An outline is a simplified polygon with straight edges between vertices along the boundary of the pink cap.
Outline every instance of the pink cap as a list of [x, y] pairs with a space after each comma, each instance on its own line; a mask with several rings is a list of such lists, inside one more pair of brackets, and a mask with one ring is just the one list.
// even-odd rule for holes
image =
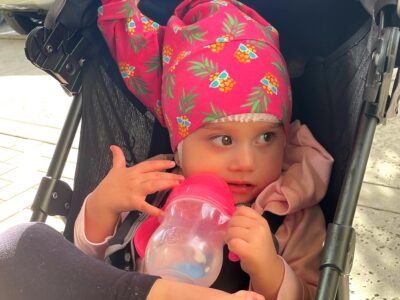
[[121, 1], [103, 0], [99, 11], [98, 24], [113, 56], [119, 66], [122, 78], [130, 91], [145, 105], [149, 108], [164, 126], [169, 129], [171, 146], [174, 152], [181, 141], [204, 124], [232, 116], [252, 114], [270, 114], [281, 122], [286, 133], [290, 122], [292, 108], [290, 83], [285, 61], [279, 49], [279, 36], [277, 30], [254, 10], [239, 1], [233, 0], [183, 0], [165, 26], [161, 26], [142, 14], [136, 5], [137, 1]]

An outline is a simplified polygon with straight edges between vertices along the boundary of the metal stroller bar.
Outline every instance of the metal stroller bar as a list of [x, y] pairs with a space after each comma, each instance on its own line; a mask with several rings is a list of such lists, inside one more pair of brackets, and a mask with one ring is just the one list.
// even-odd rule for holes
[[[364, 92], [364, 101], [363, 111], [358, 128], [349, 166], [345, 177], [333, 223], [329, 224], [327, 234], [327, 240], [320, 266], [321, 271], [320, 282], [316, 299], [320, 300], [335, 299], [340, 284], [346, 280], [351, 269], [354, 255], [356, 234], [352, 225], [363, 180], [377, 124], [381, 123], [385, 124], [386, 112], [389, 96], [389, 89], [396, 60], [400, 36], [399, 28], [395, 27], [384, 28], [384, 12], [380, 13], [380, 40], [374, 53], [372, 62], [367, 77], [366, 88]], [[339, 299], [349, 299], [348, 291], [339, 290]]]
[[[31, 217], [31, 221], [36, 221], [45, 222], [47, 215], [54, 215], [67, 216], [72, 198], [72, 189], [64, 182], [60, 180], [63, 170], [81, 118], [82, 106], [82, 97], [80, 93], [82, 85], [82, 68], [86, 58], [96, 53], [102, 46], [101, 42], [97, 46], [93, 46], [89, 39], [77, 31], [69, 31], [62, 23], [57, 22], [51, 30], [43, 26], [35, 29], [28, 35], [25, 46], [25, 52], [26, 56], [34, 65], [43, 70], [58, 80], [67, 93], [74, 96], [71, 106], [64, 124], [46, 175], [42, 179], [31, 208], [33, 212]], [[87, 34], [89, 34], [91, 29], [87, 28]]]
[[80, 93], [74, 97], [64, 124], [52, 158], [45, 178], [43, 176], [31, 208], [33, 211], [30, 221], [34, 221], [45, 222], [48, 214], [54, 214], [66, 216], [69, 208], [72, 195], [72, 190], [67, 184], [59, 180], [60, 179], [70, 150], [81, 118], [82, 108], [82, 97]]
[[[338, 206], [333, 223], [329, 224], [327, 234], [327, 243], [325, 246], [324, 254], [321, 263], [321, 273], [319, 289], [316, 299], [335, 299], [338, 289], [340, 276], [346, 276], [349, 272], [351, 268], [354, 253], [355, 243], [355, 232], [352, 226], [353, 217], [357, 206], [357, 201], [360, 191], [373, 139], [376, 126], [379, 121], [374, 117], [366, 116], [362, 118], [359, 126], [350, 166], [345, 179], [343, 188], [339, 199]], [[328, 241], [338, 241], [335, 245]]]

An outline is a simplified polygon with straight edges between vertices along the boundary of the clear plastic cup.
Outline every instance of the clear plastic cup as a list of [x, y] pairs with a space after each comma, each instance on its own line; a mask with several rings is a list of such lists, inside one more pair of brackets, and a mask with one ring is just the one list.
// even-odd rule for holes
[[199, 174], [188, 178], [179, 186], [172, 191], [166, 203], [165, 215], [160, 225], [153, 234], [147, 244], [144, 261], [144, 269], [146, 273], [160, 276], [166, 278], [203, 286], [210, 286], [217, 278], [222, 266], [223, 256], [224, 235], [226, 231], [227, 223], [235, 208], [232, 196], [227, 185], [224, 181], [212, 174]]

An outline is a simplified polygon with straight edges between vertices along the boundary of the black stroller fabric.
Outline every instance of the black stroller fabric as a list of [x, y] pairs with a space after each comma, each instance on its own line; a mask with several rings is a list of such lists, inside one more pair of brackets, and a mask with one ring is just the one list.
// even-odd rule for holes
[[[351, 1], [307, 1], [300, 4], [288, 1], [242, 1], [254, 8], [277, 28], [280, 33], [281, 47], [291, 73], [294, 98], [294, 119], [299, 119], [309, 126], [314, 135], [336, 160], [328, 193], [321, 204], [328, 222], [332, 220], [341, 186], [353, 143], [356, 128], [362, 105], [362, 96], [372, 50], [370, 31], [378, 30], [359, 2]], [[84, 70], [82, 91], [83, 107], [81, 134], [72, 205], [64, 234], [68, 239], [73, 240], [73, 224], [84, 199], [107, 173], [111, 165], [110, 144], [120, 145], [124, 151], [129, 164], [134, 164], [156, 154], [170, 152], [167, 132], [132, 94], [125, 87], [120, 76], [118, 69], [107, 50], [104, 48], [99, 54], [86, 62]], [[153, 1], [140, 1], [140, 7], [143, 13], [164, 25], [173, 10], [180, 1]], [[68, 16], [65, 12], [58, 17], [61, 21]], [[82, 18], [76, 22], [83, 22]]]
[[81, 132], [78, 157], [71, 210], [64, 234], [68, 239], [72, 241], [74, 222], [85, 197], [90, 193], [110, 169], [112, 161], [110, 154], [110, 145], [117, 145], [122, 148], [128, 165], [133, 165], [147, 158], [160, 153], [171, 153], [168, 137], [168, 133], [133, 95], [131, 95], [120, 78], [118, 69], [113, 62], [107, 51], [95, 58], [88, 64], [83, 77], [83, 100]]

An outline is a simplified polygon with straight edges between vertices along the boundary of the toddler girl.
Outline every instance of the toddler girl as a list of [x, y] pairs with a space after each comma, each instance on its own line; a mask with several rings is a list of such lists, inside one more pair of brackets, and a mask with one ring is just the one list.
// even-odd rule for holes
[[[87, 197], [75, 224], [75, 244], [87, 254], [104, 259], [108, 242], [114, 234], [119, 223], [125, 218], [128, 211], [137, 210], [153, 215], [162, 215], [162, 210], [144, 201], [148, 195], [173, 188], [187, 176], [201, 172], [216, 173], [228, 183], [236, 204], [241, 204], [229, 222], [226, 237], [228, 249], [239, 256], [241, 269], [250, 277], [250, 288], [268, 299], [314, 299], [318, 276], [319, 259], [325, 235], [325, 222], [318, 203], [325, 194], [333, 159], [313, 137], [306, 127], [296, 122], [290, 124], [292, 106], [290, 84], [284, 60], [279, 50], [278, 33], [272, 26], [254, 11], [238, 1], [197, 0], [182, 2], [164, 28], [142, 14], [136, 6], [137, 1], [105, 1], [99, 11], [99, 24], [113, 56], [119, 65], [122, 77], [128, 87], [154, 114], [168, 129], [176, 162], [161, 158], [145, 161], [127, 169], [122, 149], [112, 145], [113, 167], [95, 190]], [[276, 233], [279, 246], [276, 252], [269, 224], [261, 214], [265, 211], [286, 216]], [[180, 168], [171, 174], [163, 171], [176, 165]], [[164, 194], [158, 193], [158, 199]]]

